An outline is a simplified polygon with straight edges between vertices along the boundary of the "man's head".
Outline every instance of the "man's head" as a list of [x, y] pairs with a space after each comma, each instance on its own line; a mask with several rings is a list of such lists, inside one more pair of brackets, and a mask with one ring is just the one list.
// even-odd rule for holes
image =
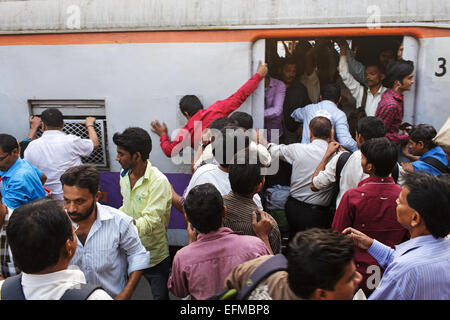
[[60, 130], [63, 128], [64, 124], [63, 115], [60, 110], [59, 110], [55, 108], [49, 108], [44, 111], [43, 111], [41, 115], [42, 125], [43, 130]]
[[117, 147], [117, 154], [115, 160], [119, 162], [123, 169], [129, 169], [135, 167], [138, 162], [146, 162], [152, 149], [152, 141], [150, 136], [147, 131], [141, 128], [135, 127], [129, 127], [122, 133], [115, 133], [113, 137], [113, 141]]
[[97, 169], [91, 165], [82, 165], [73, 167], [64, 172], [60, 179], [63, 187], [64, 197], [64, 205], [70, 218], [77, 223], [81, 222], [89, 218], [94, 211], [96, 203], [100, 197], [99, 186], [99, 175]]
[[25, 273], [34, 274], [44, 272], [55, 267], [59, 264], [62, 269], [66, 268], [75, 253], [77, 245], [77, 239], [74, 233], [72, 223], [58, 200], [40, 199], [17, 208], [11, 216], [6, 231], [9, 245], [10, 245], [15, 264]]
[[412, 61], [399, 60], [389, 63], [387, 67], [385, 83], [386, 87], [403, 92], [411, 89], [411, 87], [414, 82], [414, 65]]
[[430, 125], [424, 124], [415, 125], [411, 130], [409, 134], [409, 142], [412, 154], [416, 156], [421, 156], [430, 150], [436, 147], [436, 145], [433, 140], [437, 133], [434, 127]]
[[369, 117], [364, 117], [359, 120], [357, 124], [356, 133], [356, 141], [359, 149], [364, 142], [374, 138], [381, 138], [385, 136], [386, 132], [384, 121], [378, 117], [368, 116]]
[[291, 58], [283, 58], [280, 65], [281, 68], [280, 77], [283, 82], [288, 86], [290, 86], [294, 81], [297, 74], [296, 72], [297, 66], [297, 64], [295, 60]]
[[331, 121], [327, 118], [325, 117], [319, 116], [312, 119], [309, 124], [310, 133], [310, 137], [311, 141], [315, 139], [319, 139], [326, 140], [330, 139], [332, 130], [332, 125]]
[[336, 84], [332, 83], [329, 83], [322, 86], [321, 84], [320, 93], [320, 97], [322, 101], [324, 100], [328, 100], [333, 102], [336, 104], [340, 103], [341, 97], [341, 91], [340, 87]]
[[197, 231], [205, 234], [219, 229], [222, 225], [222, 218], [225, 216], [226, 210], [223, 204], [223, 200], [222, 196], [215, 186], [209, 183], [196, 186], [190, 190], [184, 201], [184, 207], [188, 220]]
[[251, 136], [251, 132], [246, 132], [241, 128], [234, 126], [225, 126], [220, 132], [220, 134], [214, 135], [214, 139], [212, 143], [213, 153], [216, 160], [223, 168], [227, 168], [233, 162], [234, 156], [237, 152], [248, 147], [250, 143]]
[[368, 87], [371, 88], [376, 87], [382, 84], [382, 79], [383, 81], [385, 77], [383, 69], [380, 65], [376, 64], [370, 64], [366, 67], [365, 72], [365, 79]]
[[448, 178], [440, 178], [422, 171], [423, 172], [416, 172], [406, 175], [404, 185], [397, 201], [397, 219], [399, 223], [411, 233], [416, 229], [418, 235], [430, 234], [437, 238], [445, 238], [450, 232], [450, 183]]
[[16, 139], [12, 136], [8, 134], [0, 134], [0, 171], [6, 172], [12, 167], [19, 157], [20, 151], [19, 145]]
[[189, 120], [196, 113], [200, 110], [204, 108], [201, 102], [197, 96], [193, 95], [185, 95], [180, 99], [179, 104], [180, 109], [184, 116], [185, 115]]
[[361, 149], [361, 165], [363, 169], [363, 172], [372, 176], [381, 177], [387, 177], [392, 171], [397, 162], [398, 152], [397, 147], [386, 138], [382, 137], [383, 138], [374, 138], [366, 141], [362, 144]]
[[257, 150], [247, 148], [235, 154], [234, 163], [229, 166], [229, 178], [232, 191], [237, 194], [246, 197], [252, 196], [261, 190], [265, 181], [265, 177], [262, 171], [264, 167], [259, 160], [259, 156]]
[[238, 111], [237, 111], [235, 112], [234, 112], [228, 117], [230, 121], [234, 121], [238, 127], [240, 127], [246, 130], [253, 128], [253, 119], [251, 115], [247, 113]]
[[384, 66], [386, 66], [391, 62], [395, 61], [396, 60], [396, 56], [393, 49], [388, 48], [381, 51], [379, 55], [379, 63]]
[[350, 112], [348, 116], [347, 115], [347, 120], [349, 127], [349, 131], [352, 137], [352, 138], [356, 140], [357, 125], [359, 120], [363, 118], [367, 117], [367, 115], [363, 107], [358, 107], [358, 108]]
[[335, 231], [323, 229], [314, 228], [297, 233], [289, 245], [289, 249], [287, 254], [288, 264], [288, 281], [290, 289], [300, 298], [314, 300], [318, 299], [329, 300], [351, 300], [357, 290], [358, 286], [362, 279], [361, 275], [357, 271], [353, 261], [354, 255], [354, 245], [351, 239]]

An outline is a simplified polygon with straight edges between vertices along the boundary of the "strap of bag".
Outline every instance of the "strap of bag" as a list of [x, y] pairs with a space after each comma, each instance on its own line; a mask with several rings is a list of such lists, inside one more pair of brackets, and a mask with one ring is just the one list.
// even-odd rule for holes
[[437, 169], [443, 173], [447, 173], [449, 172], [449, 168], [442, 163], [442, 162], [437, 159], [433, 157], [427, 157], [421, 160], [422, 161], [432, 166]]
[[66, 291], [60, 299], [61, 300], [87, 300], [87, 299], [95, 290], [100, 289], [101, 289], [101, 286], [97, 285], [87, 284], [81, 284], [74, 288], [70, 289], [66, 290]]
[[250, 276], [248, 280], [245, 283], [243, 287], [240, 291], [237, 296], [237, 300], [242, 300], [246, 299], [249, 294], [253, 291], [260, 282], [270, 275], [276, 272], [286, 270], [287, 268], [287, 260], [283, 254], [277, 254], [267, 260], [259, 266], [256, 269]]
[[344, 166], [349, 158], [351, 154], [350, 152], [343, 152], [339, 157], [336, 167], [336, 182], [337, 188], [339, 188], [341, 175], [342, 170]]
[[1, 300], [26, 300], [25, 296], [24, 295], [21, 282], [22, 274], [6, 278], [1, 288]]
[[365, 109], [367, 101], [368, 93], [368, 87], [367, 89], [364, 85], [363, 89], [364, 88], [363, 96], [361, 104], [361, 107]]

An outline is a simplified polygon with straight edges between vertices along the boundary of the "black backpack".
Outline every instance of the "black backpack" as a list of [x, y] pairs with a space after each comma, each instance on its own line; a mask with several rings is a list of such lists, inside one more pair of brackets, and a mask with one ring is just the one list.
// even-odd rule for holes
[[208, 300], [246, 300], [251, 293], [258, 285], [262, 281], [272, 274], [279, 271], [283, 271], [287, 270], [287, 260], [283, 254], [278, 254], [265, 261], [255, 269], [253, 273], [249, 277], [240, 291], [233, 289], [226, 290], [220, 293], [209, 298]]
[[[21, 285], [22, 274], [20, 274], [15, 276], [9, 277], [5, 280], [1, 288], [1, 300], [26, 300], [23, 292], [22, 283]], [[80, 284], [78, 288], [75, 288], [66, 290], [60, 300], [85, 300], [96, 290], [102, 288], [98, 285], [84, 284]]]

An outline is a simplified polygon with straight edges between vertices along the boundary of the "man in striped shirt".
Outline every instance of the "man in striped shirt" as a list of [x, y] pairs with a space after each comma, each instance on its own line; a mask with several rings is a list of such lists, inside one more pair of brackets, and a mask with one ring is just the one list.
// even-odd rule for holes
[[377, 288], [370, 297], [371, 300], [450, 300], [450, 275], [448, 271], [450, 267], [450, 240], [448, 236], [450, 232], [450, 185], [448, 177], [436, 177], [424, 172], [419, 172], [406, 175], [405, 183], [397, 201], [397, 221], [409, 231], [411, 239], [395, 247], [395, 250], [369, 237], [363, 233], [352, 228], [347, 228], [343, 232], [351, 237], [357, 247], [367, 250], [386, 270]]

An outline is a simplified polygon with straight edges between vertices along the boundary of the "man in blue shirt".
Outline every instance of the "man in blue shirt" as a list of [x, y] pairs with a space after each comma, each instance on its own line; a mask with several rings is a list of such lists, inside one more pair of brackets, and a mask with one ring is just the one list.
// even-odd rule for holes
[[423, 300], [450, 299], [450, 239], [448, 235], [450, 231], [450, 184], [447, 176], [436, 177], [425, 172], [407, 174], [401, 193], [397, 201], [397, 221], [409, 231], [411, 239], [395, 247], [395, 250], [367, 236], [363, 233], [352, 228], [345, 229], [343, 233], [348, 235], [353, 239], [356, 246], [367, 251], [386, 269], [380, 283], [369, 299], [374, 300]]
[[0, 175], [2, 182], [2, 200], [9, 208], [14, 209], [29, 202], [45, 197], [46, 193], [41, 183], [42, 172], [33, 166], [27, 161], [22, 159], [19, 157], [20, 149], [18, 142], [13, 136], [6, 134], [0, 134]]
[[333, 128], [334, 128], [337, 140], [343, 147], [353, 152], [358, 150], [357, 144], [350, 134], [346, 114], [341, 110], [337, 106], [341, 98], [341, 92], [339, 87], [334, 84], [327, 84], [321, 87], [321, 91], [320, 102], [316, 104], [310, 104], [302, 108], [297, 108], [292, 112], [291, 117], [298, 122], [303, 122], [302, 143], [306, 144], [310, 143], [310, 135], [309, 124], [312, 119], [318, 116], [323, 116], [328, 118], [332, 123]]
[[411, 163], [403, 163], [401, 164], [404, 171], [409, 172], [425, 171], [433, 175], [437, 175], [448, 172], [448, 160], [444, 151], [441, 147], [436, 145], [433, 140], [437, 133], [433, 126], [425, 124], [420, 124], [413, 127], [409, 134], [409, 142], [412, 155], [416, 156], [420, 156], [420, 159]]

